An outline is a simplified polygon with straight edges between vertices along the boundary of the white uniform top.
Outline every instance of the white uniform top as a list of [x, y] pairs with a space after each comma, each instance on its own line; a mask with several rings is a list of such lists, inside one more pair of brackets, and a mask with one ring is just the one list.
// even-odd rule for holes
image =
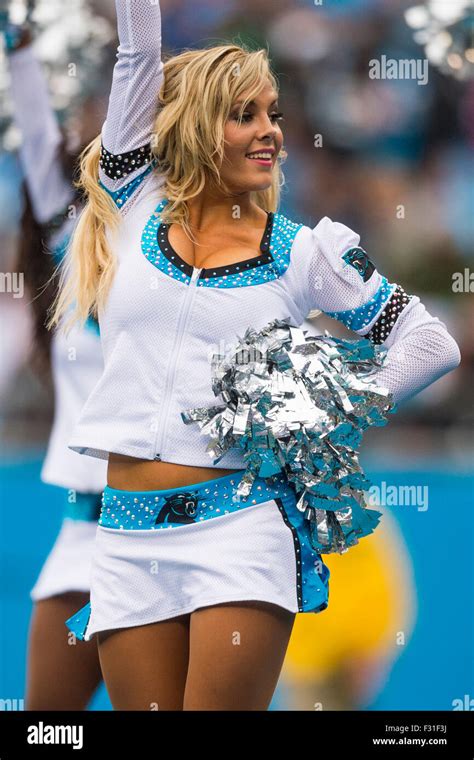
[[[40, 477], [44, 482], [84, 492], [100, 492], [106, 484], [106, 463], [100, 460], [94, 461], [84, 459], [68, 448], [68, 440], [86, 399], [102, 373], [103, 365], [99, 333], [94, 320], [89, 320], [84, 328], [73, 328], [67, 338], [59, 330], [52, 335], [51, 354], [52, 372], [55, 395], [54, 420]], [[54, 112], [50, 105], [47, 85], [41, 68], [30, 45], [9, 54], [12, 93], [15, 121], [22, 133], [23, 141], [20, 150], [20, 160], [36, 220], [40, 223], [48, 223], [73, 200], [72, 184], [64, 175], [58, 152], [62, 138]], [[68, 219], [48, 242], [58, 257], [67, 244], [74, 222]]]
[[[160, 212], [166, 203], [164, 177], [158, 173], [150, 149], [163, 68], [160, 58], [161, 22], [159, 5], [145, 0], [116, 0], [120, 43], [106, 119], [102, 131], [102, 152], [99, 181], [115, 200], [121, 216], [117, 237], [112, 242], [118, 265], [108, 301], [99, 316], [105, 371], [86, 402], [69, 444], [77, 452], [106, 459], [109, 452], [196, 466], [211, 466], [213, 462], [206, 450], [207, 440], [195, 425], [185, 425], [180, 412], [195, 407], [207, 407], [218, 402], [211, 389], [210, 355], [227, 345], [233, 345], [250, 325], [258, 330], [273, 319], [291, 317], [298, 326], [312, 309], [319, 309], [388, 349], [388, 363], [378, 374], [378, 383], [390, 389], [396, 402], [416, 393], [459, 364], [459, 348], [442, 323], [428, 313], [417, 296], [408, 296], [401, 288], [378, 273], [360, 244], [360, 235], [344, 225], [325, 217], [312, 228], [270, 211], [258, 255], [235, 264], [200, 270], [186, 263], [170, 245], [167, 226], [160, 223]], [[230, 450], [215, 467], [245, 468], [242, 452]]]

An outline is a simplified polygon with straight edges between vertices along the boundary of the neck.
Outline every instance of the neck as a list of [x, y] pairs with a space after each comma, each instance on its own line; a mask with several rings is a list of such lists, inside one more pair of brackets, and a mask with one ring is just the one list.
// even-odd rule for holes
[[232, 221], [255, 222], [264, 216], [264, 212], [251, 200], [250, 191], [226, 196], [208, 188], [204, 188], [199, 195], [192, 199], [187, 201], [191, 229], [196, 232], [206, 232], [206, 230], [228, 225]]

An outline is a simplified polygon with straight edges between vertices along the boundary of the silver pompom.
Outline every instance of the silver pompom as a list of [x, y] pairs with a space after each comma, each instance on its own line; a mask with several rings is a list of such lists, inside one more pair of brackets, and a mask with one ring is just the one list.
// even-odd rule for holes
[[237, 500], [248, 495], [256, 477], [264, 477], [269, 484], [282, 473], [295, 490], [298, 508], [306, 515], [312, 546], [320, 553], [345, 552], [362, 537], [373, 532], [381, 516], [380, 512], [367, 508], [363, 494], [372, 485], [359, 466], [357, 454], [363, 432], [367, 427], [386, 425], [388, 412], [396, 411], [390, 393], [374, 382], [385, 352], [365, 339], [352, 341], [333, 338], [327, 333], [323, 336], [309, 336], [288, 319], [271, 321], [258, 332], [250, 327], [235, 347], [223, 354], [214, 354], [212, 358], [212, 386], [214, 394], [221, 397], [223, 403], [207, 408], [193, 408], [180, 413], [185, 424], [197, 423], [202, 434], [211, 437], [207, 450], [216, 465], [230, 448], [237, 447], [243, 451], [246, 469], [233, 498]]
[[[95, 5], [88, 0], [36, 0], [0, 0], [0, 32], [5, 31], [5, 24], [9, 23], [11, 36], [27, 24], [33, 35], [32, 48], [45, 73], [52, 106], [61, 125], [71, 118], [86, 100], [100, 91], [104, 69], [110, 59], [111, 52], [109, 47], [117, 41], [114, 26], [105, 18], [95, 12]], [[10, 94], [10, 75], [3, 37], [0, 33], [0, 146], [7, 151], [15, 151], [21, 143], [21, 135], [15, 124], [13, 104]], [[79, 149], [78, 143], [70, 145], [72, 151]]]
[[472, 0], [426, 0], [404, 10], [405, 22], [413, 29], [413, 36], [416, 42], [423, 46], [425, 54], [430, 64], [436, 67], [443, 73], [462, 81], [472, 81], [474, 77], [474, 47], [472, 41], [472, 32], [474, 21], [474, 10]]

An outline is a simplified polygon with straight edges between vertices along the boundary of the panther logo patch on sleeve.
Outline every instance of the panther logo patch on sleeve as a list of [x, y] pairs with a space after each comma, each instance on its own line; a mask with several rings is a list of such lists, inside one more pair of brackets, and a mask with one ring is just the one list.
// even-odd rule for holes
[[375, 270], [375, 267], [369, 258], [365, 250], [360, 247], [355, 247], [348, 250], [342, 257], [349, 265], [356, 269], [361, 276], [364, 282], [367, 282], [370, 278]]

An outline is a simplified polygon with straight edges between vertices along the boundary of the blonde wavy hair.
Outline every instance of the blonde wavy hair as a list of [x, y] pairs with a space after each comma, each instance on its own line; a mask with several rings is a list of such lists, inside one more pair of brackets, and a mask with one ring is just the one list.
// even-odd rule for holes
[[[164, 80], [158, 95], [157, 113], [152, 132], [151, 145], [154, 170], [164, 175], [164, 192], [169, 202], [161, 213], [161, 220], [167, 224], [177, 223], [183, 226], [190, 238], [194, 239], [190, 228], [187, 201], [198, 195], [208, 182], [229, 194], [229, 189], [221, 179], [219, 170], [224, 156], [224, 128], [234, 102], [246, 92], [246, 97], [239, 110], [240, 120], [249, 101], [255, 98], [267, 80], [278, 92], [277, 78], [271, 70], [267, 49], [251, 50], [241, 44], [221, 44], [197, 50], [189, 49], [164, 61]], [[116, 258], [110, 247], [108, 238], [117, 230], [121, 215], [110, 195], [98, 182], [101, 139], [100, 133], [80, 154], [80, 176], [74, 184], [81, 189], [87, 201], [78, 221], [61, 267], [57, 295], [51, 307], [47, 328], [58, 327], [67, 333], [75, 322], [83, 322], [91, 315], [97, 317], [107, 298], [116, 269]], [[251, 200], [264, 210], [277, 212], [280, 201], [280, 190], [285, 181], [280, 164], [286, 159], [286, 152], [281, 150], [274, 168], [271, 185], [267, 190], [251, 192]], [[69, 319], [61, 319], [69, 312]]]

